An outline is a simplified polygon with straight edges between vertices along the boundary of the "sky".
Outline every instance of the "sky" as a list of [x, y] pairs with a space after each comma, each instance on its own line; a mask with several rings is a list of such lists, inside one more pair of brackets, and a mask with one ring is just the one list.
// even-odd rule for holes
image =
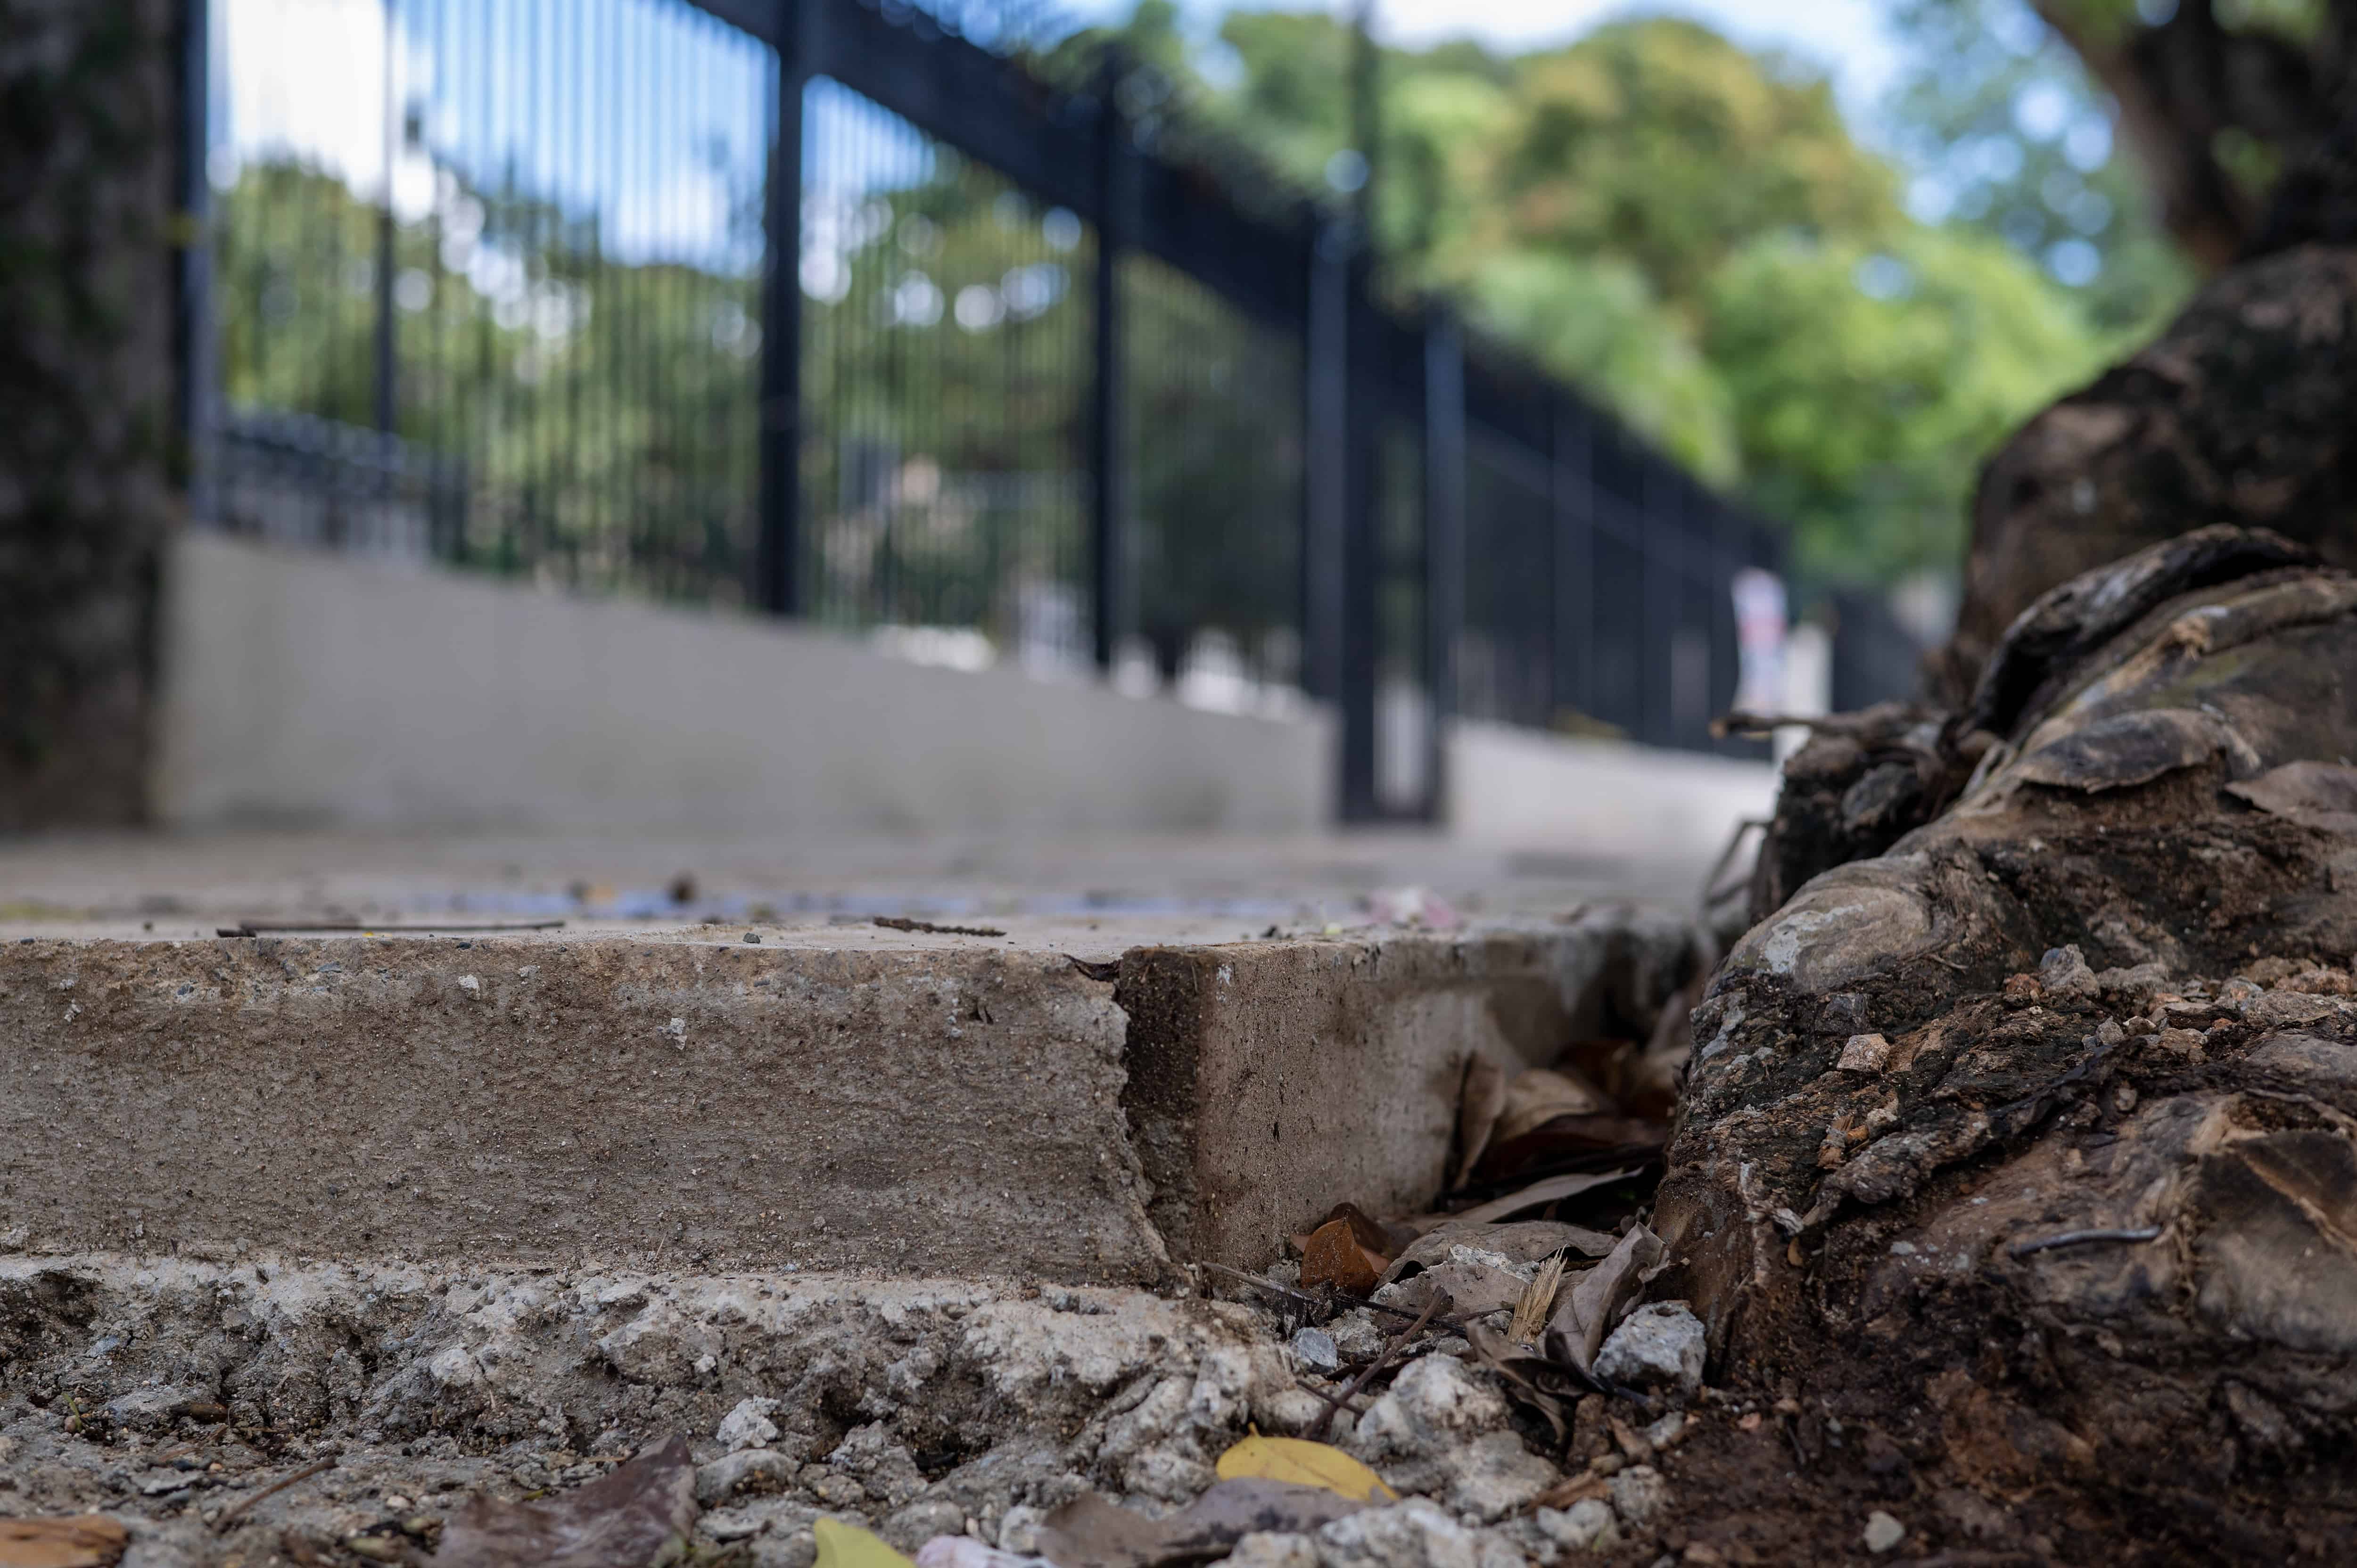
[[[387, 135], [386, 100], [428, 102], [425, 138], [486, 181], [512, 156], [525, 187], [601, 210], [608, 252], [637, 260], [660, 256], [716, 265], [751, 265], [741, 219], [746, 190], [758, 187], [769, 111], [761, 57], [740, 36], [683, 10], [630, 0], [399, 0], [389, 71], [384, 0], [213, 0], [214, 179], [225, 188], [243, 160], [292, 152], [335, 170], [364, 194], [382, 189], [390, 156], [395, 210], [413, 220], [447, 197], [425, 152]], [[1565, 42], [1604, 22], [1632, 14], [1687, 14], [1749, 47], [1781, 47], [1825, 68], [1856, 130], [1871, 142], [1873, 109], [1900, 66], [1898, 48], [1880, 21], [1881, 0], [1376, 0], [1379, 32], [1395, 46], [1418, 47], [1468, 35], [1507, 53]], [[1135, 0], [1062, 0], [1059, 9], [1080, 22], [1125, 16]], [[1178, 0], [1191, 29], [1209, 42], [1229, 0]], [[481, 273], [477, 287], [497, 295], [503, 257], [487, 246], [449, 264]], [[492, 64], [525, 62], [525, 83], [493, 91]], [[558, 82], [589, 82], [586, 94]]]

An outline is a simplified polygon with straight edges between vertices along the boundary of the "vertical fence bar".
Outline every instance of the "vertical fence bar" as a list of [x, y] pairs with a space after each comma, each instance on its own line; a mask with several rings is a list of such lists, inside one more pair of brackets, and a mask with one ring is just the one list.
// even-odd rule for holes
[[1097, 96], [1096, 243], [1093, 275], [1091, 407], [1086, 433], [1092, 556], [1092, 654], [1098, 671], [1110, 675], [1130, 623], [1129, 542], [1129, 469], [1123, 397], [1126, 326], [1122, 303], [1120, 260], [1132, 226], [1135, 152], [1118, 95], [1128, 64], [1116, 50], [1102, 63]]
[[[382, 0], [382, 206], [378, 217], [374, 284], [373, 391], [374, 426], [381, 435], [392, 436], [396, 425], [396, 343], [393, 287], [396, 259], [396, 221], [393, 204], [393, 183], [400, 148], [403, 114], [395, 97], [398, 35], [395, 0]], [[393, 456], [389, 445], [382, 461], [390, 466]]]
[[823, 70], [823, 5], [816, 0], [782, 0], [777, 44], [776, 118], [764, 191], [765, 265], [758, 386], [759, 415], [754, 603], [775, 616], [795, 615], [804, 607], [801, 566], [802, 488], [801, 484], [802, 326], [801, 282], [804, 90], [811, 77]]
[[1593, 641], [1595, 571], [1592, 424], [1558, 388], [1549, 398], [1549, 503], [1553, 541], [1550, 603], [1551, 679], [1549, 709], [1551, 719], [1568, 709], [1592, 717], [1596, 707]]
[[1344, 366], [1338, 459], [1341, 467], [1340, 494], [1337, 703], [1340, 748], [1338, 815], [1342, 822], [1372, 822], [1383, 815], [1378, 786], [1381, 546], [1379, 518], [1382, 427], [1388, 403], [1387, 365], [1379, 362], [1381, 320], [1367, 296], [1364, 256], [1354, 249], [1344, 252], [1340, 282]]
[[1424, 330], [1425, 627], [1427, 703], [1426, 791], [1420, 812], [1425, 821], [1437, 822], [1446, 814], [1448, 786], [1446, 760], [1448, 731], [1457, 705], [1457, 649], [1464, 617], [1467, 449], [1463, 341], [1456, 322], [1445, 309], [1435, 307]]
[[212, 484], [216, 370], [212, 295], [212, 203], [208, 165], [210, 150], [210, 0], [181, 0], [179, 13], [178, 137], [174, 175], [178, 211], [174, 333], [176, 414], [185, 446], [186, 502], [188, 518], [199, 524], [217, 521]]
[[1302, 617], [1305, 688], [1313, 697], [1335, 701], [1340, 691], [1343, 584], [1342, 539], [1347, 482], [1348, 273], [1346, 236], [1330, 222], [1318, 227], [1308, 247], [1304, 380], [1306, 451], [1302, 496]]

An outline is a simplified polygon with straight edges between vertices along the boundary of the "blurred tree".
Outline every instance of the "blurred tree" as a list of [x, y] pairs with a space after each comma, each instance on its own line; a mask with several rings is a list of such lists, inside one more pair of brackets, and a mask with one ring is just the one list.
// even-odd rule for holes
[[1913, 175], [1907, 205], [1922, 222], [1958, 222], [2001, 237], [2079, 295], [2094, 325], [2122, 339], [2145, 335], [2184, 302], [2197, 273], [2159, 222], [2157, 202], [2135, 150], [2115, 136], [2115, 106], [2076, 53], [2022, 0], [1900, 0], [1892, 17], [1911, 62], [1888, 104], [1902, 159]]

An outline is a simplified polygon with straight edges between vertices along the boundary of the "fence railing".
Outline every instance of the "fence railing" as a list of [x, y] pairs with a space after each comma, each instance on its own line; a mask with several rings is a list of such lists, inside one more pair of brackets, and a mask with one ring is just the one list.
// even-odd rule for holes
[[1777, 532], [1645, 446], [1573, 390], [1461, 328], [1438, 301], [1405, 308], [1380, 299], [1350, 217], [1277, 179], [1174, 98], [1168, 83], [1036, 7], [989, 0], [924, 6], [839, 0], [210, 0], [190, 76], [209, 83], [204, 165], [187, 195], [213, 236], [188, 279], [201, 504], [221, 525], [357, 549], [405, 552], [569, 585], [743, 605], [967, 659], [999, 659], [1263, 712], [1325, 703], [1340, 719], [1340, 817], [1430, 816], [1445, 796], [1439, 736], [1451, 714], [1738, 753], [1706, 727], [1736, 692], [1735, 574], [1779, 563]]

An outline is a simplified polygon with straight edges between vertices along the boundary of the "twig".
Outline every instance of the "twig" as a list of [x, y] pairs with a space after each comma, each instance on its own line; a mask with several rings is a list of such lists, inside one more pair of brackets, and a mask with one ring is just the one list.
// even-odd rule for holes
[[935, 934], [950, 934], [983, 937], [1004, 937], [1007, 933], [1002, 929], [938, 924], [908, 918], [877, 917], [871, 921], [875, 926], [905, 931]]
[[2087, 1244], [2144, 1242], [2157, 1239], [2162, 1232], [2162, 1226], [2155, 1225], [2140, 1228], [2087, 1229], [2064, 1232], [2013, 1245], [2008, 1251], [2012, 1257], [2018, 1259], [2047, 1250]]
[[371, 934], [414, 934], [504, 932], [560, 929], [566, 923], [560, 918], [535, 921], [383, 924], [357, 921], [241, 921], [237, 926], [217, 928], [217, 935], [225, 938], [250, 938], [262, 934], [316, 932], [362, 932]]
[[248, 1497], [221, 1513], [213, 1522], [215, 1533], [225, 1533], [238, 1519], [260, 1502], [298, 1483], [331, 1469], [339, 1463], [340, 1455], [331, 1453], [325, 1457]]
[[[1231, 1277], [1265, 1291], [1307, 1305], [1322, 1307], [1332, 1305], [1331, 1299], [1297, 1289], [1232, 1267], [1207, 1261], [1196, 1265]], [[1400, 1319], [1417, 1320], [1417, 1315], [1404, 1309], [1368, 1300], [1352, 1300], [1348, 1305]], [[1432, 1320], [1437, 1326], [1461, 1330], [1465, 1321], [1452, 1318], [1437, 1318]]]
[[1412, 1325], [1393, 1337], [1375, 1359], [1338, 1395], [1324, 1395], [1325, 1408], [1303, 1435], [1309, 1441], [1322, 1441], [1338, 1412], [1364, 1389], [1367, 1383], [1392, 1360], [1394, 1356], [1430, 1323], [1437, 1310], [1442, 1296], [1437, 1292]]

